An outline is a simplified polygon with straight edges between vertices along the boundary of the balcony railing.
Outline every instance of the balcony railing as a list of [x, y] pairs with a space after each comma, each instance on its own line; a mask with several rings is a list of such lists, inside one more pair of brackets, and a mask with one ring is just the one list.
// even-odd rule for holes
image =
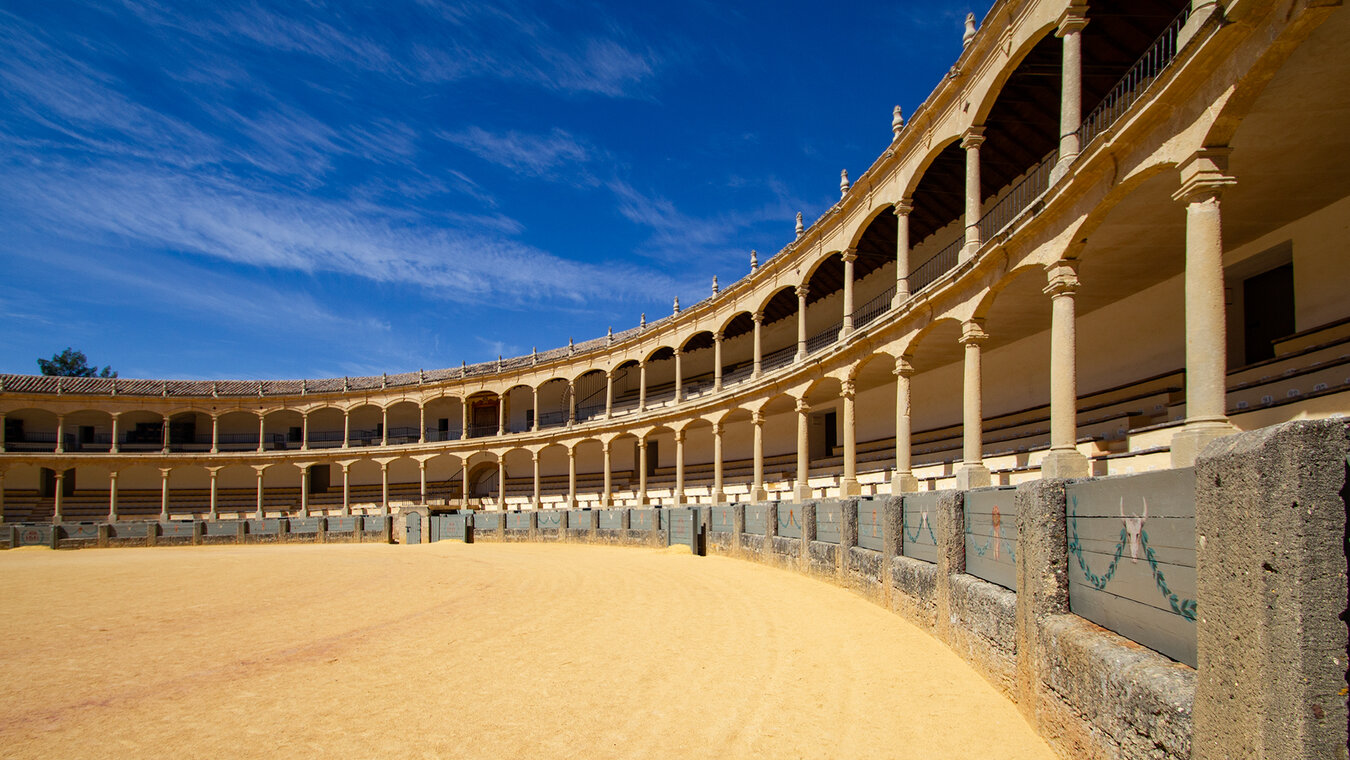
[[1027, 172], [1019, 182], [1012, 186], [1008, 193], [986, 212], [981, 218], [978, 225], [982, 241], [988, 241], [1014, 220], [1048, 189], [1050, 175], [1058, 159], [1058, 150], [1050, 152]]
[[832, 325], [821, 332], [808, 338], [806, 345], [808, 355], [835, 343], [839, 338], [840, 333], [842, 329], [842, 320]]
[[767, 372], [792, 363], [796, 354], [797, 346], [794, 344], [784, 348], [763, 356], [761, 363], [762, 371]]
[[1109, 128], [1130, 109], [1157, 77], [1176, 58], [1178, 37], [1190, 13], [1189, 5], [1178, 15], [1092, 111], [1082, 120], [1078, 132], [1081, 146], [1086, 147], [1091, 140]]
[[964, 243], [964, 238], [958, 237], [957, 239], [911, 271], [909, 279], [910, 293], [916, 293], [936, 280], [955, 266], [958, 260], [960, 251]]
[[870, 323], [890, 309], [895, 293], [895, 288], [893, 284], [885, 291], [854, 310], [853, 317], [854, 328], [858, 329]]

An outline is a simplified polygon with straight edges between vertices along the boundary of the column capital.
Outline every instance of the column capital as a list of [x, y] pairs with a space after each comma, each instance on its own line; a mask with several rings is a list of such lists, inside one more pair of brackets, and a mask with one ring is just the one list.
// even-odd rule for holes
[[850, 263], [857, 260], [858, 256], [856, 248], [849, 248], [841, 252], [841, 258], [843, 262]]
[[902, 197], [893, 204], [893, 212], [897, 217], [908, 216], [914, 209], [913, 199], [910, 197]]
[[686, 439], [686, 431], [682, 428], [677, 430], [673, 431], [674, 440], [678, 443], [683, 443]]
[[673, 356], [677, 358], [681, 357], [684, 353], [681, 348], [673, 348], [672, 351]]
[[1055, 36], [1062, 38], [1070, 34], [1080, 33], [1089, 21], [1087, 14], [1088, 9], [1085, 5], [1071, 4], [1058, 18]]
[[985, 140], [984, 132], [985, 128], [982, 126], [972, 126], [965, 131], [962, 135], [961, 148], [968, 150], [973, 148], [977, 149], [982, 145]]
[[809, 293], [809, 289], [807, 285], [803, 284], [795, 287], [795, 292], [799, 299], [805, 300]]
[[720, 330], [713, 332], [714, 343], [721, 343], [724, 339], [724, 331]]
[[895, 366], [893, 372], [896, 376], [909, 377], [915, 375], [915, 369], [906, 357], [902, 356], [895, 359]]
[[1060, 260], [1046, 268], [1048, 283], [1042, 291], [1053, 298], [1063, 295], [1072, 296], [1080, 286], [1080, 282], [1077, 273], [1078, 262], [1070, 260]]
[[[116, 470], [109, 470], [109, 478], [115, 481], [120, 473]], [[0, 471], [0, 474], [3, 474], [3, 471]]]
[[762, 324], [765, 316], [763, 310], [758, 310], [751, 313], [752, 320], [756, 325]]
[[540, 458], [540, 451], [532, 451], [531, 454], [533, 462], [537, 463]]
[[603, 440], [601, 443], [602, 449], [602, 453], [607, 454], [611, 451], [611, 441]]
[[752, 424], [758, 426], [763, 424], [765, 420], [765, 416], [762, 410], [756, 410], [751, 412], [751, 418]]
[[841, 398], [852, 400], [856, 394], [856, 390], [855, 381], [850, 378], [842, 381], [840, 394]]
[[806, 403], [804, 399], [797, 399], [795, 408], [798, 413], [803, 414], [809, 413], [811, 409], [810, 405]]
[[719, 421], [712, 423], [712, 431], [715, 437], [721, 435], [723, 431], [723, 424]]
[[1173, 199], [1186, 204], [1219, 198], [1224, 189], [1235, 184], [1237, 179], [1227, 174], [1229, 156], [1232, 152], [1232, 148], [1222, 147], [1220, 148], [1206, 148], [1198, 151], [1183, 161], [1178, 168], [1180, 176], [1180, 187], [1173, 195]]
[[959, 339], [959, 343], [969, 346], [983, 344], [989, 337], [988, 333], [983, 329], [982, 320], [973, 319], [963, 323], [962, 328], [962, 334]]

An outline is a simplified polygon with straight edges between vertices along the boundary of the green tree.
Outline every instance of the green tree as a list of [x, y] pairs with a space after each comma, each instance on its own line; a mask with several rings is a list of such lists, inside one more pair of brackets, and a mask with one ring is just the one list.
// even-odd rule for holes
[[38, 358], [37, 362], [43, 375], [52, 376], [117, 378], [117, 373], [109, 366], [104, 366], [100, 372], [96, 366], [88, 366], [86, 354], [68, 347], [64, 351], [58, 354], [54, 354], [50, 360]]

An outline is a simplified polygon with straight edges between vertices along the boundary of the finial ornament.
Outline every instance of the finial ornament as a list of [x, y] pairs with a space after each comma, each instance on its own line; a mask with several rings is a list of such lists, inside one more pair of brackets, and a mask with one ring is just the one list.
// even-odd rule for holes
[[575, 350], [573, 337], [569, 336], [568, 351], [569, 355], [575, 354]]
[[675, 296], [673, 306], [673, 314], [678, 315], [680, 312], [680, 306], [678, 297]]
[[898, 139], [905, 124], [901, 106], [896, 104], [893, 112], [892, 129], [895, 139]]
[[[750, 260], [750, 269], [753, 274], [758, 268], [757, 250], [752, 249]], [[798, 216], [798, 235], [800, 235], [800, 213]]]
[[973, 13], [968, 13], [965, 22], [965, 30], [963, 36], [963, 48], [969, 46], [973, 39], [976, 33], [975, 17]]
[[612, 326], [609, 326], [607, 334], [607, 343], [612, 345], [613, 341], [613, 331]]
[[532, 346], [531, 360], [531, 364], [533, 365], [537, 364], [537, 346]]
[[797, 237], [799, 238], [803, 235], [804, 231], [803, 219], [802, 212], [796, 212], [796, 223], [795, 232]]
[[500, 353], [497, 362], [497, 371], [500, 372], [502, 371], [503, 358]]
[[848, 174], [846, 169], [841, 170], [841, 177], [840, 184], [841, 198], [846, 195], [850, 187], [849, 182]]
[[718, 277], [715, 274], [712, 279], [712, 295], [717, 295], [719, 291]]
[[647, 325], [647, 319], [645, 313], [646, 312], [642, 312], [640, 320], [640, 327], [645, 329]]

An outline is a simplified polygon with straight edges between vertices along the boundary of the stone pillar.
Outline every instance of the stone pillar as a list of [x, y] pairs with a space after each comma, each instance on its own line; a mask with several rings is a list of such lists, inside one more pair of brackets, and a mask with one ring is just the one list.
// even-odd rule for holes
[[[60, 454], [65, 452], [64, 443], [64, 424], [65, 414], [57, 414], [57, 427], [54, 453]], [[167, 434], [166, 432], [165, 445], [165, 451], [167, 451]]]
[[419, 428], [418, 443], [426, 443], [426, 417], [425, 402], [419, 401]]
[[962, 262], [971, 259], [982, 245], [979, 223], [981, 215], [981, 184], [980, 147], [985, 140], [983, 127], [972, 127], [964, 133], [961, 146], [966, 152], [965, 243], [960, 256]]
[[256, 496], [256, 518], [263, 519], [265, 515], [264, 504], [264, 479], [265, 467], [254, 467], [257, 473]]
[[603, 468], [604, 478], [602, 500], [602, 507], [607, 508], [612, 507], [612, 475], [611, 446], [609, 441], [602, 441]]
[[1086, 4], [1071, 4], [1060, 16], [1055, 34], [1062, 39], [1061, 105], [1058, 159], [1049, 179], [1052, 185], [1066, 173], [1080, 151], [1079, 129], [1081, 125], [1082, 55], [1081, 32], [1088, 22]]
[[504, 454], [500, 454], [498, 460], [498, 471], [499, 489], [498, 498], [499, 510], [506, 511], [507, 479]]
[[160, 468], [162, 478], [161, 485], [161, 506], [160, 521], [166, 521], [170, 519], [170, 509], [169, 505], [170, 497], [170, 486], [169, 481], [171, 468]]
[[[60, 468], [54, 469], [54, 480], [55, 484], [53, 505], [54, 503], [52, 523], [55, 526], [63, 521], [63, 498], [65, 471]], [[167, 475], [166, 473], [165, 487], [167, 490]], [[167, 496], [165, 502], [167, 504]]]
[[759, 409], [751, 412], [752, 417], [753, 437], [753, 470], [750, 500], [756, 502], [764, 501], [768, 498], [765, 486], [763, 433], [764, 415]]
[[647, 442], [645, 436], [638, 440], [639, 494], [638, 501], [639, 505], [646, 505], [649, 503], [647, 491], [648, 474], [648, 459]]
[[265, 414], [259, 411], [259, 438], [257, 452], [262, 454], [265, 450]]
[[611, 419], [613, 408], [613, 371], [606, 371], [606, 392], [605, 415], [605, 419]]
[[[171, 417], [164, 414], [162, 430], [162, 453], [169, 453], [171, 442]], [[58, 434], [58, 446], [62, 443], [60, 440], [61, 436]], [[61, 419], [58, 417], [58, 425], [61, 425]]]
[[470, 499], [469, 464], [469, 458], [467, 455], [463, 460], [463, 468], [461, 488], [463, 508], [468, 508]]
[[646, 412], [647, 381], [646, 370], [646, 360], [639, 361], [640, 376], [639, 393], [639, 412]]
[[725, 502], [723, 463], [723, 427], [721, 422], [714, 422], [712, 426], [714, 449], [714, 480], [712, 498], [714, 504]]
[[853, 314], [854, 310], [854, 265], [857, 259], [856, 249], [847, 249], [841, 255], [844, 267], [843, 311], [841, 331], [839, 335], [840, 338], [850, 335], [854, 330]]
[[753, 377], [757, 379], [762, 376], [762, 329], [764, 314], [762, 311], [754, 311], [752, 317], [754, 326], [753, 335], [753, 345], [754, 349], [753, 360]]
[[302, 412], [302, 433], [301, 450], [308, 450], [309, 446], [308, 439], [308, 425], [309, 415], [308, 411]]
[[957, 489], [966, 490], [990, 485], [992, 476], [982, 460], [982, 393], [981, 346], [988, 338], [980, 320], [971, 320], [963, 323], [963, 333], [959, 341], [965, 346], [963, 389], [963, 460], [956, 473]]
[[[119, 473], [115, 470], [109, 472], [109, 503], [108, 522], [116, 522], [118, 519], [117, 501], [118, 493], [118, 479]], [[0, 474], [0, 486], [4, 475]], [[0, 510], [0, 521], [2, 521], [2, 510]], [[2, 493], [2, 488], [0, 488], [0, 493]]]
[[894, 203], [893, 212], [897, 219], [896, 268], [896, 277], [895, 294], [892, 301], [892, 308], [897, 308], [909, 299], [910, 291], [909, 281], [910, 271], [910, 251], [909, 216], [914, 207], [911, 199], [903, 198]]
[[1015, 701], [1031, 725], [1041, 732], [1059, 720], [1058, 712], [1040, 716], [1041, 705], [1058, 703], [1060, 697], [1049, 693], [1048, 679], [1055, 662], [1043, 651], [1042, 627], [1046, 621], [1069, 612], [1069, 603], [1066, 501], [1066, 482], [1062, 480], [1038, 480], [1019, 484], [1015, 493], [1017, 546], [1015, 558], [1017, 585], [1015, 616], [1015, 646], [1017, 653], [1015, 669]]
[[723, 386], [722, 346], [724, 338], [724, 333], [720, 330], [713, 333], [714, 341], [714, 391], [721, 391]]
[[343, 492], [342, 515], [347, 516], [351, 515], [350, 502], [350, 464], [345, 462], [341, 464], [342, 472]]
[[682, 401], [682, 350], [676, 349], [673, 351], [675, 364], [674, 387], [674, 402], [678, 403]]
[[213, 521], [219, 519], [218, 504], [218, 480], [219, 468], [209, 468], [209, 475], [210, 488], [209, 493], [209, 519]]
[[[540, 461], [540, 454], [537, 450], [532, 452], [533, 474], [533, 485], [532, 508], [536, 510], [541, 509], [541, 484]], [[536, 421], [538, 416], [536, 411]]]
[[343, 438], [341, 448], [346, 449], [350, 446], [349, 440], [350, 438], [350, 411], [344, 408], [343, 413], [344, 417]]
[[419, 467], [420, 499], [420, 504], [425, 506], [427, 503], [426, 460], [418, 460]]
[[389, 487], [388, 466], [388, 462], [380, 462], [381, 469], [382, 487], [381, 506], [382, 514], [389, 515]]
[[917, 480], [912, 473], [911, 440], [911, 406], [910, 379], [916, 372], [905, 355], [895, 359], [896, 396], [895, 452], [896, 464], [891, 483], [891, 493], [896, 494], [918, 490]]
[[1209, 446], [1196, 463], [1197, 672], [1193, 711], [1193, 759], [1204, 760], [1237, 757], [1275, 760], [1347, 757], [1346, 663], [1347, 627], [1341, 616], [1346, 607], [1347, 583], [1345, 554], [1347, 430], [1343, 419], [1293, 422], [1239, 434]]
[[299, 509], [301, 517], [309, 517], [309, 512], [308, 506], [309, 498], [309, 482], [310, 464], [304, 464], [300, 466], [300, 502]]
[[1226, 174], [1229, 148], [1201, 150], [1181, 164], [1181, 187], [1173, 197], [1187, 206], [1185, 290], [1186, 364], [1186, 419], [1184, 427], [1173, 436], [1171, 450], [1172, 467], [1191, 466], [1207, 442], [1235, 432], [1225, 413], [1226, 375], [1226, 344], [1220, 201], [1222, 191], [1237, 181]]
[[843, 412], [844, 453], [843, 474], [840, 484], [840, 498], [858, 497], [862, 493], [856, 474], [856, 458], [855, 383], [851, 378], [842, 382], [841, 393]]
[[810, 408], [803, 399], [798, 399], [796, 404], [797, 418], [796, 482], [794, 489], [794, 497], [797, 502], [804, 502], [811, 499], [811, 490], [809, 484], [809, 416]]
[[684, 429], [674, 430], [674, 438], [676, 446], [676, 455], [675, 459], [676, 475], [674, 498], [676, 505], [683, 505], [686, 501], [684, 490], [684, 447], [686, 435]]
[[1051, 448], [1041, 463], [1042, 478], [1056, 479], [1086, 477], [1089, 473], [1088, 460], [1077, 450], [1076, 403], [1076, 340], [1075, 293], [1079, 286], [1076, 270], [1077, 262], [1062, 260], [1048, 268], [1048, 284], [1044, 290], [1052, 299], [1051, 351], [1051, 370], [1050, 389], [1051, 405], [1050, 440]]
[[943, 491], [937, 500], [935, 527], [937, 571], [935, 588], [936, 626], [942, 640], [946, 642], [957, 641], [951, 630], [954, 625], [952, 610], [952, 577], [965, 572], [965, 536], [964, 491]]
[[[497, 436], [505, 436], [506, 426], [507, 396], [503, 394], [498, 396], [498, 421]], [[575, 405], [573, 402], [573, 412], [569, 423], [574, 422], [575, 416]]]
[[540, 428], [540, 417], [539, 394], [538, 386], [532, 388], [533, 404], [534, 416], [532, 428], [532, 432], [538, 432]]
[[796, 293], [798, 300], [798, 309], [797, 331], [798, 335], [796, 360], [801, 361], [807, 356], [807, 324], [806, 320], [807, 310], [807, 297], [810, 291], [806, 285], [796, 287]]
[[388, 408], [382, 408], [381, 437], [381, 446], [388, 446], [388, 432], [389, 428], [388, 419]]
[[[461, 440], [468, 440], [470, 431], [469, 425], [468, 402], [468, 398], [461, 398]], [[538, 413], [536, 410], [536, 418]]]
[[575, 443], [571, 446], [567, 447], [568, 457], [568, 494], [567, 509], [575, 509], [577, 502], [576, 497], [577, 493], [576, 480], [576, 458]]
[[[111, 436], [110, 453], [119, 453], [120, 449], [118, 440], [119, 432], [119, 423], [120, 413], [113, 413], [111, 423]], [[0, 418], [0, 436], [3, 436], [3, 418]], [[0, 445], [0, 453], [4, 450], [2, 445]]]

